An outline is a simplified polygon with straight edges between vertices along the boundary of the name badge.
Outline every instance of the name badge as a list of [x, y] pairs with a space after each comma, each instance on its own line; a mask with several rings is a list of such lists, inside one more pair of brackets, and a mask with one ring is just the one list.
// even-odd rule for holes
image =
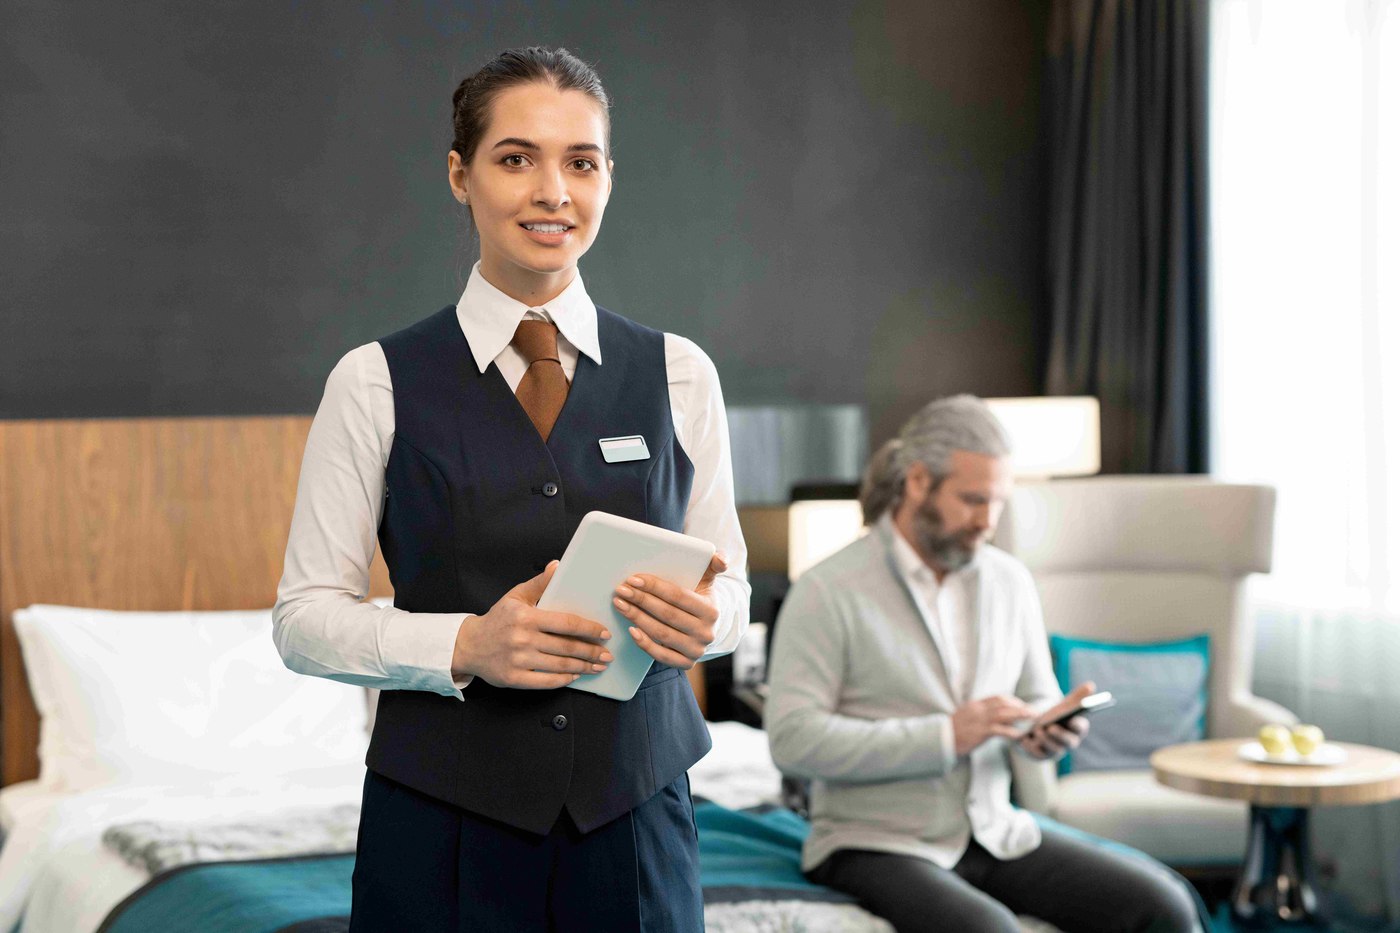
[[648, 459], [650, 455], [644, 437], [639, 435], [600, 439], [599, 444], [605, 463], [617, 463]]

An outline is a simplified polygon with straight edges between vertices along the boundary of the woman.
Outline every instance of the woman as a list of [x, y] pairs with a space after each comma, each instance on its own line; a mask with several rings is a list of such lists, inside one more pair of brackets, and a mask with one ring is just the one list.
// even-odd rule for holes
[[[652, 330], [592, 305], [576, 267], [598, 232], [612, 186], [607, 97], [595, 72], [565, 50], [529, 48], [503, 52], [456, 89], [448, 183], [479, 234], [481, 254], [458, 304], [345, 356], [332, 372], [307, 443], [275, 619], [276, 644], [292, 670], [382, 689], [370, 748], [354, 880], [351, 930], [701, 930], [696, 836], [685, 770], [709, 748], [709, 737], [683, 673], [699, 659], [733, 650], [748, 620], [743, 545], [735, 513], [725, 417], [715, 367], [691, 341]], [[562, 687], [610, 663], [602, 624], [534, 607], [581, 516], [595, 508], [706, 538], [722, 551], [694, 592], [645, 576], [620, 584], [615, 601], [634, 639], [656, 662], [633, 700], [622, 703]], [[392, 609], [359, 602], [367, 591], [376, 532], [396, 590]], [[635, 434], [646, 439], [647, 459], [606, 464], [598, 440]]]

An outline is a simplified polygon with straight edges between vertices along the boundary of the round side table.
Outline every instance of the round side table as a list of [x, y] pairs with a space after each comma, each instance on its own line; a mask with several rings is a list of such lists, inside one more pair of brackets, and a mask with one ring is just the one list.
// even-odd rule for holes
[[1346, 751], [1345, 761], [1327, 766], [1265, 764], [1246, 761], [1239, 756], [1239, 749], [1248, 740], [1220, 739], [1171, 746], [1158, 750], [1149, 759], [1157, 781], [1171, 788], [1212, 796], [1247, 801], [1250, 805], [1250, 824], [1245, 861], [1231, 898], [1232, 919], [1245, 928], [1270, 928], [1314, 925], [1320, 921], [1314, 889], [1308, 834], [1309, 808], [1317, 806], [1374, 804], [1400, 798], [1400, 754], [1363, 745], [1331, 742]]

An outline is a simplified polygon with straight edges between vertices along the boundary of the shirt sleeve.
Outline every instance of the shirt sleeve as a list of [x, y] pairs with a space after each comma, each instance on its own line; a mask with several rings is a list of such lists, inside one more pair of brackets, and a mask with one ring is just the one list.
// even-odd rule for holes
[[815, 571], [808, 571], [793, 587], [782, 607], [775, 628], [764, 722], [775, 764], [787, 775], [843, 782], [877, 782], [939, 776], [951, 771], [957, 761], [950, 715], [940, 713], [870, 719], [841, 714], [839, 707], [846, 676], [845, 659], [850, 651], [848, 628]]
[[667, 377], [673, 420], [679, 442], [694, 466], [694, 477], [683, 529], [686, 534], [712, 542], [725, 557], [729, 568], [715, 579], [712, 591], [719, 611], [713, 641], [700, 660], [706, 660], [733, 652], [744, 635], [749, 619], [750, 586], [747, 580], [747, 552], [739, 524], [735, 502], [728, 426], [718, 375], [711, 359], [692, 341], [669, 333], [665, 335]]
[[307, 439], [277, 601], [273, 613], [273, 638], [286, 666], [296, 672], [378, 689], [423, 690], [460, 698], [471, 678], [452, 678], [451, 663], [456, 637], [466, 613], [415, 613], [365, 602], [384, 500], [385, 470], [394, 433], [392, 387], [382, 348], [374, 342], [347, 353], [332, 370]]

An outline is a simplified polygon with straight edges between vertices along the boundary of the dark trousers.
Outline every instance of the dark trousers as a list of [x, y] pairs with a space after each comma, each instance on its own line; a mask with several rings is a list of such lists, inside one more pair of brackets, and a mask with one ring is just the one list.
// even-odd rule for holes
[[975, 841], [951, 871], [914, 856], [861, 850], [840, 850], [807, 874], [813, 881], [854, 895], [867, 910], [889, 921], [899, 933], [917, 933], [935, 928], [946, 933], [1019, 933], [1016, 915], [1035, 916], [1071, 933], [1190, 933], [1198, 920], [1193, 899], [1166, 871], [1063, 834], [1045, 831], [1041, 846], [1019, 859], [997, 860]]
[[476, 815], [369, 772], [366, 778], [353, 881], [351, 933], [428, 933], [557, 931], [571, 933], [703, 933], [703, 910], [699, 881], [698, 838], [686, 774], [634, 810], [589, 833], [581, 834], [565, 813], [548, 835], [540, 836]]

